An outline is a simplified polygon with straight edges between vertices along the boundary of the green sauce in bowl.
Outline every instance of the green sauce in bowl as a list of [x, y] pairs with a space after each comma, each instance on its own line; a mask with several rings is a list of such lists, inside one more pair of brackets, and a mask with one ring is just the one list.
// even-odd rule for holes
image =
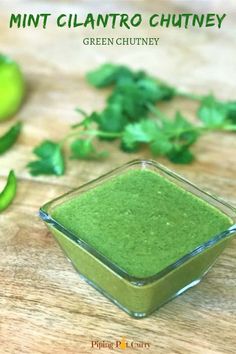
[[90, 284], [132, 316], [136, 318], [145, 317], [167, 302], [198, 283], [211, 267], [231, 239], [236, 235], [235, 216], [235, 209], [205, 192], [159, 164], [152, 161], [137, 160], [129, 163], [79, 188], [44, 205], [40, 210], [40, 214], [64, 252], [75, 268]]
[[200, 245], [229, 227], [232, 223], [230, 218], [203, 200], [178, 186], [167, 179], [149, 170], [132, 170], [111, 179], [96, 187], [61, 204], [54, 209], [52, 216], [56, 221], [72, 232], [130, 275], [141, 278], [152, 276], [193, 250]]

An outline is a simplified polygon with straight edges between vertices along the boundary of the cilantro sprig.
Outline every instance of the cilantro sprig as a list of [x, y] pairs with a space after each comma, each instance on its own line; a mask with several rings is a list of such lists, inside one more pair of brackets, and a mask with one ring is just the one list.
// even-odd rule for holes
[[59, 176], [64, 174], [65, 169], [63, 152], [62, 151], [61, 145], [55, 142], [49, 140], [45, 140], [38, 146], [33, 150], [34, 154], [38, 157], [38, 160], [31, 162], [27, 165], [32, 175], [35, 176], [42, 174], [49, 175], [55, 175]]
[[[105, 107], [102, 111], [98, 111], [88, 114], [79, 108], [75, 109], [84, 118], [77, 124], [73, 125], [68, 133], [61, 141], [57, 142], [46, 140], [33, 150], [38, 159], [28, 164], [31, 175], [47, 174], [62, 175], [65, 170], [65, 145], [69, 145], [71, 159], [100, 159], [106, 157], [109, 152], [96, 150], [97, 140], [120, 140], [120, 148], [126, 152], [138, 151], [144, 144], [149, 148], [152, 155], [157, 156], [164, 156], [174, 163], [180, 163], [185, 164], [190, 163], [196, 158], [190, 148], [202, 135], [212, 131], [236, 131], [236, 101], [228, 101], [224, 102], [217, 99], [212, 95], [203, 96], [185, 92], [149, 75], [143, 71], [133, 71], [124, 65], [106, 64], [88, 73], [86, 77], [89, 83], [96, 88], [100, 89], [111, 86], [112, 90], [107, 98]], [[172, 100], [176, 95], [199, 101], [199, 107], [197, 112], [198, 124], [191, 123], [181, 112], [177, 112], [173, 117], [169, 117], [158, 108], [158, 103]]]

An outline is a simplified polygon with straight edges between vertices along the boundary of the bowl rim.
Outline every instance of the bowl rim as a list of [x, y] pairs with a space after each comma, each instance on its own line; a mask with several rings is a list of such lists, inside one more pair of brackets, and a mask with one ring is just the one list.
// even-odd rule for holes
[[[201, 194], [201, 197], [186, 188], [184, 189], [212, 205], [211, 201], [216, 203], [227, 211], [220, 210], [234, 222], [236, 222], [236, 209], [225, 201], [203, 190], [196, 185], [172, 170], [153, 160], [141, 159], [135, 159], [120, 166], [66, 193], [44, 204], [39, 210], [39, 215], [42, 220], [51, 227], [54, 228], [81, 247], [88, 253], [93, 256], [117, 275], [136, 286], [142, 286], [147, 285], [165, 276], [170, 272], [187, 262], [192, 258], [202, 253], [206, 250], [214, 246], [225, 239], [229, 238], [236, 235], [236, 225], [235, 223], [227, 229], [211, 238], [207, 241], [198, 246], [190, 252], [181, 257], [176, 261], [155, 274], [147, 277], [139, 277], [131, 275], [114, 263], [88, 243], [63, 226], [50, 215], [50, 209], [59, 203], [60, 204], [67, 199], [79, 193], [83, 193], [112, 178], [119, 175], [133, 167], [138, 165], [143, 169], [151, 168], [155, 171], [160, 173], [163, 175], [168, 176], [169, 180], [177, 180], [180, 184], [184, 185]], [[214, 206], [218, 210], [221, 208]]]

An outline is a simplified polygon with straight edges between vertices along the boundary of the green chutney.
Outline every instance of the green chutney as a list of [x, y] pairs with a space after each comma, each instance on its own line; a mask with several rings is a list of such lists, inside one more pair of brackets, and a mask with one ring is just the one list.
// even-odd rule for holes
[[145, 278], [156, 274], [202, 244], [228, 228], [232, 224], [232, 220], [223, 213], [198, 197], [178, 186], [166, 178], [149, 170], [131, 170], [109, 180], [54, 207], [51, 215], [57, 222], [94, 248], [108, 259], [130, 275], [139, 278]]

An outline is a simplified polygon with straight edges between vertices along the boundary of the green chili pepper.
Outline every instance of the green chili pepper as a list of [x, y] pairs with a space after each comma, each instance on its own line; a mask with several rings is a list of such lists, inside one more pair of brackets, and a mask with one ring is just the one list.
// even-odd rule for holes
[[4, 211], [12, 202], [16, 194], [17, 186], [17, 182], [15, 174], [13, 170], [11, 170], [8, 176], [7, 182], [3, 190], [0, 194], [0, 212]]
[[22, 123], [20, 122], [18, 122], [10, 128], [4, 135], [0, 137], [0, 155], [2, 154], [10, 148], [16, 141], [20, 133], [22, 128]]

